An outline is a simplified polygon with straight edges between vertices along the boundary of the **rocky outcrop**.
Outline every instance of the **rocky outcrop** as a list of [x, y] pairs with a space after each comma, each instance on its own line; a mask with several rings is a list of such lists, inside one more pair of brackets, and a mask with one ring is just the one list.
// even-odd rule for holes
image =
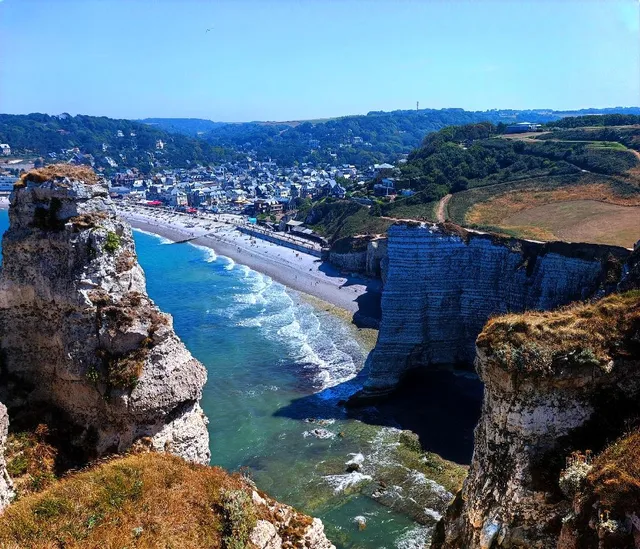
[[95, 456], [125, 450], [136, 443], [178, 455], [195, 462], [207, 463], [210, 458], [206, 420], [199, 403], [207, 371], [194, 359], [173, 331], [171, 317], [159, 311], [147, 295], [143, 271], [137, 261], [131, 228], [117, 217], [106, 186], [90, 169], [55, 166], [26, 174], [11, 193], [10, 226], [2, 241], [3, 263], [0, 278], [0, 342], [3, 377], [14, 400], [6, 402], [10, 407], [44, 405], [58, 409], [79, 427], [76, 443]]
[[277, 502], [267, 497], [263, 497], [254, 490], [252, 494], [252, 502], [256, 506], [258, 516], [263, 515], [271, 520], [259, 519], [250, 534], [249, 540], [257, 549], [285, 549], [289, 547], [304, 547], [312, 549], [335, 549], [334, 545], [327, 539], [324, 533], [324, 526], [321, 520], [298, 513], [295, 509]]
[[604, 284], [614, 284], [621, 274], [621, 266], [630, 251], [622, 248], [584, 244], [540, 243], [467, 231], [457, 226], [404, 222], [392, 226], [388, 233], [388, 271], [382, 298], [382, 317], [377, 345], [369, 358], [370, 373], [360, 397], [369, 398], [385, 394], [394, 388], [404, 374], [412, 368], [451, 365], [472, 365], [475, 353], [475, 340], [490, 315], [527, 310], [546, 310], [593, 295]]
[[14, 496], [12, 483], [7, 471], [4, 455], [5, 445], [7, 438], [9, 422], [6, 407], [0, 402], [0, 511], [10, 503]]
[[[501, 317], [490, 321], [478, 338], [476, 368], [486, 387], [481, 418], [476, 429], [473, 461], [463, 488], [438, 526], [432, 547], [438, 549], [554, 548], [621, 547], [626, 545], [598, 545], [598, 523], [589, 526], [590, 520], [578, 520], [586, 502], [575, 496], [590, 471], [589, 456], [598, 452], [638, 421], [637, 399], [640, 395], [640, 298], [635, 292], [607, 297], [594, 304], [584, 304], [550, 313], [531, 313]], [[632, 487], [619, 499], [626, 500], [631, 515], [634, 501], [640, 501], [637, 479], [603, 466], [604, 474], [599, 482], [610, 493], [613, 479], [622, 478]], [[605, 506], [593, 508], [593, 498], [585, 508], [589, 516], [600, 514], [605, 522]], [[626, 517], [621, 510], [612, 520]], [[585, 543], [589, 536], [595, 539], [595, 544]], [[635, 456], [634, 472], [640, 470]], [[629, 500], [632, 489], [637, 499]]]
[[376, 278], [380, 278], [384, 282], [386, 278], [387, 258], [387, 239], [379, 237], [364, 236], [352, 238], [345, 238], [336, 242], [328, 254], [328, 261], [339, 269], [346, 272], [363, 274], [369, 277]]

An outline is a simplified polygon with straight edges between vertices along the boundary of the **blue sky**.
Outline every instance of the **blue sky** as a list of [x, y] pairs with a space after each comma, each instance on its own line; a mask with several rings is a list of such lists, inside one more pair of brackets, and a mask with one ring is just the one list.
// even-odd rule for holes
[[419, 1], [279, 0], [0, 0], [0, 113], [65, 112], [127, 118], [150, 117], [199, 117], [225, 121], [302, 119], [411, 108], [419, 101], [421, 108], [459, 107], [468, 109], [511, 108], [570, 108], [640, 105], [640, 17], [638, 0], [425, 0]]

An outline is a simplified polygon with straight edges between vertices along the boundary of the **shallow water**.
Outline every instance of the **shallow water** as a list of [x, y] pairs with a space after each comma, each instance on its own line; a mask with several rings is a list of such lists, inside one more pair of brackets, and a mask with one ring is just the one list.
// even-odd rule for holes
[[[345, 472], [345, 464], [354, 454], [362, 453], [370, 459], [374, 449], [373, 440], [382, 429], [347, 418], [335, 404], [357, 385], [341, 383], [353, 378], [363, 366], [365, 354], [353, 335], [351, 326], [323, 311], [317, 310], [297, 295], [269, 278], [198, 246], [167, 244], [166, 240], [136, 231], [135, 236], [139, 259], [146, 273], [149, 294], [163, 310], [173, 314], [175, 330], [190, 350], [207, 368], [209, 378], [204, 390], [202, 405], [210, 420], [212, 463], [233, 470], [246, 467], [258, 486], [274, 497], [322, 519], [329, 538], [342, 548], [423, 547], [425, 530], [406, 517], [353, 490], [358, 481], [367, 480]], [[367, 527], [361, 531], [354, 519], [360, 515], [367, 519]], [[319, 438], [310, 432], [314, 430], [330, 438]], [[309, 418], [328, 420], [310, 423]]]

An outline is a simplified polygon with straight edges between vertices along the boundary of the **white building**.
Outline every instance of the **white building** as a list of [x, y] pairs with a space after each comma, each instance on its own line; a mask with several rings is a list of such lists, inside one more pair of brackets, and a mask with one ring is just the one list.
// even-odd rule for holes
[[0, 150], [2, 155], [5, 156], [9, 156], [11, 153], [11, 149], [9, 145], [7, 144], [0, 144]]

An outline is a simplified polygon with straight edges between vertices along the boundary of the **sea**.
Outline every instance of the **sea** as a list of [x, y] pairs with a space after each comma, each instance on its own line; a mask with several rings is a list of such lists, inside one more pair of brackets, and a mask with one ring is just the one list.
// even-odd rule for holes
[[[175, 330], [193, 355], [206, 366], [208, 377], [201, 404], [209, 420], [212, 464], [249, 475], [259, 488], [273, 497], [323, 521], [326, 533], [338, 549], [423, 549], [430, 530], [403, 514], [379, 503], [370, 493], [357, 488], [372, 479], [359, 471], [346, 472], [347, 461], [382, 462], [385, 458], [385, 444], [397, 444], [385, 435], [398, 430], [347, 417], [339, 402], [361, 386], [361, 373], [367, 353], [356, 336], [353, 325], [267, 277], [203, 247], [190, 244], [173, 244], [162, 237], [134, 230], [138, 258], [146, 274], [148, 293], [161, 309], [173, 316]], [[8, 212], [0, 211], [0, 232], [8, 227]]]

